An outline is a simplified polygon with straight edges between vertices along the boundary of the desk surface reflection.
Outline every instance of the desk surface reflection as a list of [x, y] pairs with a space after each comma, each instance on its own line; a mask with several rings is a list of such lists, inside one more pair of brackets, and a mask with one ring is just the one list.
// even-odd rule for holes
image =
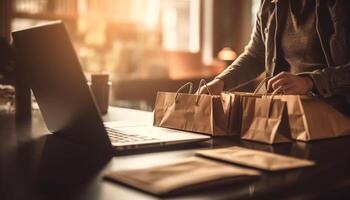
[[[258, 198], [281, 199], [295, 198], [306, 199], [322, 198], [326, 199], [349, 196], [347, 189], [350, 185], [350, 137], [318, 141], [308, 143], [296, 142], [290, 144], [268, 145], [240, 140], [236, 137], [224, 138], [215, 138], [204, 143], [166, 148], [156, 148], [152, 149], [117, 152], [115, 157], [103, 156], [54, 135], [49, 134], [39, 112], [35, 111], [31, 121], [19, 123], [15, 121], [14, 116], [10, 114], [0, 115], [0, 199], [156, 199], [157, 197], [120, 185], [103, 180], [101, 175], [104, 170], [131, 169], [150, 166], [173, 161], [194, 155], [194, 150], [209, 148], [219, 148], [233, 146], [240, 146], [248, 148], [313, 160], [318, 164], [314, 167], [280, 172], [264, 172], [261, 178], [240, 184], [228, 184], [224, 186], [208, 188], [204, 190], [184, 193], [168, 198], [183, 199], [193, 198], [210, 199], [254, 199]], [[113, 108], [105, 118], [107, 120], [134, 120], [136, 113], [140, 122], [151, 122], [152, 113], [125, 109]]]

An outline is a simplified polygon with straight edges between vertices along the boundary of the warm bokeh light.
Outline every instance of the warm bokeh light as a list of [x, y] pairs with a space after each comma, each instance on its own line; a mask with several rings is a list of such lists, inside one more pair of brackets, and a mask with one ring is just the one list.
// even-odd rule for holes
[[[110, 0], [67, 0], [45, 1], [16, 0], [16, 4], [15, 8], [18, 14], [29, 13], [33, 15], [46, 15], [50, 18], [59, 18], [64, 20], [69, 28], [77, 50], [85, 71], [90, 73], [101, 72], [109, 72], [118, 76], [122, 76], [126, 73], [129, 77], [162, 76], [168, 74], [170, 64], [168, 62], [167, 52], [185, 52], [198, 53], [200, 49], [200, 0]], [[13, 27], [20, 28], [37, 24], [42, 22], [42, 20], [18, 20], [13, 22]]]
[[[173, 79], [190, 78], [194, 76], [212, 76], [213, 68], [203, 67], [216, 65], [216, 53], [213, 44], [213, 20], [213, 0], [81, 0], [14, 0], [14, 17], [12, 21], [12, 29], [19, 29], [53, 20], [60, 19], [64, 21], [68, 28], [85, 72], [90, 73], [109, 72], [112, 77], [148, 78], [169, 78]], [[232, 60], [233, 55], [228, 55], [226, 51], [224, 57], [231, 57], [223, 60]], [[214, 70], [216, 74], [219, 70]], [[224, 45], [229, 46], [229, 43]]]
[[[22, 29], [56, 20], [62, 20], [67, 28], [84, 72], [89, 81], [91, 74], [108, 73], [119, 99], [124, 97], [128, 101], [143, 94], [142, 99], [148, 99], [155, 91], [159, 90], [158, 86], [167, 86], [166, 90], [172, 90], [181, 82], [193, 81], [205, 78], [209, 80], [213, 78], [228, 66], [242, 50], [249, 38], [250, 32], [260, 1], [256, 0], [242, 1], [231, 0], [227, 1], [205, 0], [4, 0], [8, 6], [2, 10], [0, 19], [5, 22], [0, 28], [11, 41], [10, 35], [11, 31]], [[129, 85], [135, 83], [138, 87], [132, 87], [135, 91], [135, 95], [131, 94]], [[127, 83], [126, 92], [120, 88], [120, 82]], [[144, 85], [145, 90], [140, 92], [137, 88]], [[162, 84], [156, 84], [152, 85], [154, 81], [162, 81]], [[143, 83], [152, 83], [151, 86], [146, 87]], [[231, 49], [222, 49], [226, 47]]]

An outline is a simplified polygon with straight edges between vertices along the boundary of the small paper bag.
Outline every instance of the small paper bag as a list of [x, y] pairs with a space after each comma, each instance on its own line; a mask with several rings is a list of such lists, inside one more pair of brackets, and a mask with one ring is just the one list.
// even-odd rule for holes
[[[229, 119], [230, 115], [231, 97], [229, 94], [223, 94], [216, 96], [210, 94], [208, 95], [188, 94], [180, 93], [180, 90], [184, 88], [184, 86], [175, 93], [165, 92], [158, 92], [155, 105], [154, 114], [154, 126], [157, 126], [182, 130], [202, 133], [215, 136], [230, 135]], [[200, 86], [206, 83], [202, 80]], [[191, 86], [191, 82], [185, 85], [186, 86]]]
[[309, 141], [313, 140], [338, 137], [350, 134], [350, 118], [344, 115], [326, 103], [322, 100], [317, 98], [307, 96], [295, 95], [283, 95], [275, 97], [287, 102], [288, 112], [288, 116], [291, 132], [292, 138], [301, 141]]
[[286, 102], [282, 101], [278, 99], [274, 99], [273, 96], [268, 96], [256, 97], [249, 96], [245, 97], [242, 97], [242, 119], [241, 138], [243, 139], [261, 142], [270, 144], [279, 143], [291, 142], [290, 131], [287, 112]]

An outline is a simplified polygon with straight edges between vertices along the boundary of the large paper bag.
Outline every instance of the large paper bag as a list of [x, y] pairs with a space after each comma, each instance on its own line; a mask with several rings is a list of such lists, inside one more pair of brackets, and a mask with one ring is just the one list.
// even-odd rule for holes
[[243, 139], [261, 142], [271, 144], [276, 143], [280, 143], [291, 142], [290, 131], [288, 121], [286, 102], [276, 99], [272, 96], [254, 96], [251, 95], [247, 96], [242, 96], [242, 119], [241, 138]]
[[[215, 136], [230, 135], [229, 124], [230, 108], [231, 96], [228, 94], [222, 94], [217, 96], [211, 95], [186, 94], [178, 92], [174, 93], [166, 92], [158, 92], [157, 95], [154, 112], [154, 125], [157, 126], [182, 130], [202, 133]], [[200, 83], [205, 85], [204, 80]]]
[[293, 95], [283, 95], [275, 97], [287, 102], [288, 110], [288, 115], [292, 138], [297, 140], [304, 141], [309, 141], [319, 139], [332, 138], [346, 135], [350, 135], [350, 118], [344, 115], [326, 103], [322, 100], [317, 98], [307, 96]]

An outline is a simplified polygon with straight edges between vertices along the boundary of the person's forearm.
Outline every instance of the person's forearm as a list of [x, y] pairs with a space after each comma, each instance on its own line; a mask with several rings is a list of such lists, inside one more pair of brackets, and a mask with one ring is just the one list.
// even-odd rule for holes
[[342, 66], [333, 67], [329, 67], [311, 72], [306, 72], [301, 74], [306, 75], [307, 75], [313, 80], [314, 86], [318, 94], [325, 98], [330, 97], [336, 95], [343, 95], [350, 92], [350, 63], [347, 64]]
[[253, 57], [247, 54], [241, 54], [235, 62], [215, 78], [223, 80], [224, 84], [224, 90], [228, 90], [253, 79], [260, 75], [264, 70], [264, 64], [256, 58]]
[[265, 61], [265, 44], [262, 38], [261, 21], [261, 16], [258, 11], [255, 25], [252, 32], [250, 40], [244, 51], [229, 67], [216, 77], [216, 79], [220, 79], [224, 81], [224, 89], [229, 90], [237, 86], [253, 79], [260, 75], [264, 71]]

